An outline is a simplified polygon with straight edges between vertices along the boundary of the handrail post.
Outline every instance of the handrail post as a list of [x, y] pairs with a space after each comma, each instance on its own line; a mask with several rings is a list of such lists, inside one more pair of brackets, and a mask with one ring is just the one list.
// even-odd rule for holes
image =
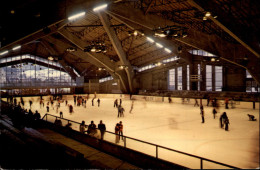
[[156, 145], [156, 157], [158, 160], [158, 145]]
[[126, 137], [124, 137], [124, 146], [126, 149]]
[[47, 117], [48, 115], [46, 113], [46, 120], [47, 122]]
[[203, 169], [203, 159], [200, 159], [200, 169]]

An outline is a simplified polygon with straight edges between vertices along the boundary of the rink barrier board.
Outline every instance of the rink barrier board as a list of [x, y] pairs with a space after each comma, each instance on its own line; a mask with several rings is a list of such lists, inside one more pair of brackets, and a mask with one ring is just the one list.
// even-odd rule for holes
[[[233, 101], [234, 103], [234, 108], [247, 109], [253, 109], [253, 102], [236, 101]], [[182, 104], [182, 98], [177, 98], [171, 97], [172, 101], [172, 103]], [[195, 100], [194, 98], [190, 98], [190, 100], [188, 104], [187, 102], [185, 97], [185, 101], [184, 104], [187, 104], [193, 105], [195, 104]], [[225, 107], [225, 101], [223, 100], [218, 100], [218, 101], [220, 105], [220, 107]], [[207, 104], [207, 99], [202, 99], [202, 102], [203, 106], [206, 106]], [[259, 109], [259, 104], [260, 104], [259, 102], [255, 102], [255, 109]], [[169, 103], [168, 98], [169, 97], [164, 97], [164, 99], [163, 99], [165, 103]], [[229, 101], [229, 108], [231, 108], [231, 103], [230, 103], [231, 101]], [[200, 101], [201, 99], [197, 99], [197, 100], [200, 105]]]

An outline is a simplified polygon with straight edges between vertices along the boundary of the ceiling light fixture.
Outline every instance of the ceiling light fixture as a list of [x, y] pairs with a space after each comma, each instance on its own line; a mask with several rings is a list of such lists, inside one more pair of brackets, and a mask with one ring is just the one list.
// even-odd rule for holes
[[68, 16], [68, 20], [72, 21], [73, 20], [77, 19], [85, 15], [87, 13], [85, 12], [80, 12], [80, 13], [73, 15], [69, 17]]
[[215, 58], [211, 58], [211, 61], [214, 62], [215, 62]]
[[170, 49], [166, 48], [163, 49], [168, 53], [171, 53], [172, 51]]
[[51, 55], [50, 57], [49, 55], [48, 60], [53, 61], [54, 59]]
[[19, 45], [12, 48], [13, 51], [17, 50], [21, 48], [21, 45]]
[[96, 12], [104, 9], [107, 8], [107, 4], [102, 4], [104, 5], [101, 5], [97, 7], [93, 8], [93, 12], [94, 10]]
[[148, 37], [147, 36], [147, 40], [152, 43], [155, 41], [151, 38], [149, 37]]
[[163, 45], [159, 43], [156, 43], [156, 46], [160, 48], [163, 48]]
[[154, 36], [159, 37], [166, 37], [167, 35], [163, 33], [155, 33]]
[[211, 16], [211, 13], [210, 12], [206, 12], [205, 15], [207, 17]]
[[0, 56], [4, 55], [8, 53], [8, 50], [2, 52], [1, 51]]

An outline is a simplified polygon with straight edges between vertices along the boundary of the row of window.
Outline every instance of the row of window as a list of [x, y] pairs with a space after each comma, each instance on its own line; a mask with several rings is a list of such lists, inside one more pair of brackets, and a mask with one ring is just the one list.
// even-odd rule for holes
[[[222, 91], [223, 81], [223, 75], [222, 70], [223, 70], [222, 66], [218, 66], [206, 65], [206, 90], [209, 91], [213, 91], [213, 83], [215, 83], [215, 91]], [[169, 70], [169, 77], [168, 81], [169, 89], [171, 90], [175, 90], [175, 89], [179, 90], [183, 90], [183, 82], [182, 84], [183, 78], [183, 74], [182, 67], [177, 67], [177, 72], [175, 68]], [[187, 66], [186, 65], [187, 69], [186, 75], [187, 79], [187, 90], [190, 90], [190, 68], [188, 64]], [[198, 75], [201, 75], [201, 68], [199, 63], [198, 66]], [[198, 79], [198, 90], [200, 90], [200, 83], [201, 83]], [[214, 80], [213, 82], [213, 79], [213, 68], [215, 73]], [[175, 77], [177, 77], [177, 81], [175, 79]], [[177, 82], [177, 89], [176, 86], [176, 82]]]

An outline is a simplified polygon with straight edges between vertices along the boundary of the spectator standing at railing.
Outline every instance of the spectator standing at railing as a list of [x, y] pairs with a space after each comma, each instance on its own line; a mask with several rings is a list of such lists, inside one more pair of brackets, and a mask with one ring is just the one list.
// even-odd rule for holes
[[119, 143], [119, 135], [120, 125], [118, 122], [115, 127], [115, 143]]
[[37, 120], [38, 120], [42, 117], [41, 116], [37, 110], [36, 110], [34, 115], [34, 119]]
[[14, 98], [14, 105], [17, 105], [17, 100], [18, 99]]
[[96, 131], [96, 125], [95, 125], [93, 120], [92, 120], [90, 125], [89, 123], [88, 130], [89, 131], [87, 131], [89, 135], [94, 135]]
[[121, 120], [119, 123], [119, 138], [120, 140], [120, 135], [123, 141], [123, 125]]
[[100, 130], [101, 136], [101, 140], [103, 140], [106, 129], [106, 127], [104, 123], [103, 123], [101, 119], [100, 122], [98, 125], [98, 129]]
[[82, 122], [79, 127], [80, 132], [84, 134], [85, 132], [86, 124], [85, 126], [85, 121], [82, 121]]
[[61, 110], [60, 114], [60, 118], [63, 118], [63, 112]]

